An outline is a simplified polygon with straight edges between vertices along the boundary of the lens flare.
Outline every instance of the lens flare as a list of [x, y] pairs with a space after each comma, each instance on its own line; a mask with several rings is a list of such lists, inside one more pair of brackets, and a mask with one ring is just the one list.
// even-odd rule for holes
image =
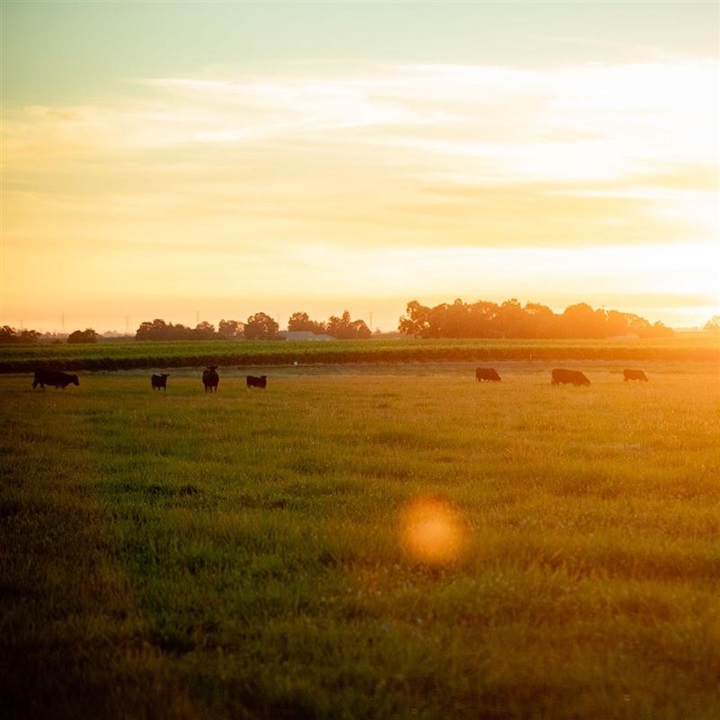
[[463, 524], [457, 512], [444, 499], [437, 497], [421, 497], [413, 500], [403, 509], [400, 528], [402, 545], [410, 556], [416, 561], [436, 566], [447, 565], [459, 559], [463, 552], [465, 541], [465, 533]]

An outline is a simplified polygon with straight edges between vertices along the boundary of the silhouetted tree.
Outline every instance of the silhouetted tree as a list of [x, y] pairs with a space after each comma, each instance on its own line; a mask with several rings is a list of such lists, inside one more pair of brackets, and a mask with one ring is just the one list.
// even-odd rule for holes
[[562, 322], [561, 326], [566, 337], [577, 338], [601, 338], [606, 336], [604, 315], [601, 310], [597, 314], [591, 306], [586, 303], [581, 303], [567, 307], [562, 316]]
[[666, 327], [662, 322], [654, 322], [650, 328], [645, 331], [644, 337], [668, 337], [674, 335], [674, 331], [670, 328]]
[[135, 339], [138, 340], [160, 340], [167, 339], [167, 335], [169, 328], [168, 324], [163, 319], [155, 319], [153, 322], [145, 321], [141, 323], [136, 332]]
[[366, 339], [371, 337], [372, 333], [363, 320], [352, 320], [349, 311], [345, 310], [341, 317], [331, 316], [326, 323], [326, 333], [337, 339]]
[[279, 329], [278, 323], [271, 317], [262, 311], [254, 315], [249, 317], [244, 328], [244, 337], [249, 340], [259, 339], [266, 340], [274, 339]]
[[67, 338], [67, 342], [71, 344], [85, 344], [96, 343], [99, 336], [97, 332], [93, 329], [89, 328], [83, 331], [78, 330], [71, 333]]
[[211, 340], [217, 338], [217, 334], [213, 325], [206, 321], [202, 321], [192, 330], [191, 335], [192, 339], [201, 340]]
[[514, 298], [499, 305], [481, 301], [468, 305], [458, 299], [452, 304], [445, 303], [429, 308], [414, 300], [408, 303], [406, 313], [399, 321], [399, 329], [403, 334], [424, 338], [470, 338], [493, 337], [526, 338], [600, 338], [631, 333], [643, 337], [656, 337], [670, 335], [674, 332], [660, 323], [650, 324], [645, 320], [635, 315], [600, 309], [595, 310], [585, 302], [570, 306], [560, 315], [555, 314], [550, 308], [536, 303], [527, 303], [524, 307]]
[[18, 331], [7, 325], [0, 328], [0, 344], [31, 344], [37, 342], [42, 336], [38, 331], [32, 330], [23, 330], [18, 333]]
[[166, 341], [175, 340], [187, 340], [198, 339], [195, 330], [181, 324], [176, 324], [168, 323], [161, 319], [156, 319], [151, 322], [146, 321], [141, 324], [136, 332], [135, 339], [140, 340]]
[[496, 320], [499, 309], [499, 307], [495, 302], [479, 301], [468, 306], [470, 310], [469, 321], [469, 333], [468, 337], [494, 337], [500, 334], [496, 327]]
[[525, 316], [524, 326], [526, 331], [521, 337], [532, 338], [554, 338], [559, 336], [560, 332], [558, 316], [549, 308], [541, 304], [527, 302], [524, 308]]
[[703, 330], [710, 333], [716, 334], [720, 333], [720, 315], [715, 315], [704, 325]]
[[504, 302], [500, 307], [496, 316], [496, 326], [502, 337], [511, 338], [525, 337], [527, 315], [520, 304], [517, 299], [513, 298]]
[[241, 322], [233, 320], [223, 320], [225, 319], [219, 321], [218, 332], [221, 336], [228, 338], [234, 338], [242, 335], [244, 326]]
[[414, 300], [408, 303], [406, 307], [406, 314], [400, 318], [398, 327], [399, 331], [406, 335], [421, 338], [429, 337], [430, 327], [430, 308], [421, 304], [418, 301]]
[[606, 313], [606, 337], [620, 337], [628, 334], [628, 319], [627, 315], [615, 310], [611, 310]]
[[351, 326], [355, 338], [360, 339], [367, 339], [372, 336], [372, 332], [365, 322], [365, 321], [360, 319], [352, 321]]
[[326, 326], [324, 323], [312, 320], [306, 312], [295, 312], [290, 317], [288, 321], [287, 330], [293, 332], [309, 331], [318, 334], [322, 334], [326, 332]]

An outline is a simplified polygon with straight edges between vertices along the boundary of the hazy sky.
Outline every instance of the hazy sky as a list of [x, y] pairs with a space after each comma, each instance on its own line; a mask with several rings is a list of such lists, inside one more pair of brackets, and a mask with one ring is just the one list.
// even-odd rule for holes
[[286, 325], [289, 314], [303, 310], [319, 321], [345, 310], [383, 330], [394, 330], [410, 299], [431, 305], [441, 302], [515, 299], [546, 304], [558, 311], [581, 300], [678, 326], [701, 324], [720, 311], [720, 5], [719, 1], [418, 2], [147, 2], [2, 0], [2, 251], [0, 324], [44, 330], [74, 329], [121, 330], [158, 317], [173, 322], [240, 320], [262, 310]]

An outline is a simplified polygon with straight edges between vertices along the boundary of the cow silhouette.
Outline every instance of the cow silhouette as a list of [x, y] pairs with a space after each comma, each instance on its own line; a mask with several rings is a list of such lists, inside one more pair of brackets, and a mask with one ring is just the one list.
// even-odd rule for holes
[[79, 386], [79, 380], [77, 375], [53, 370], [42, 369], [36, 371], [32, 385], [34, 390], [39, 384], [43, 390], [47, 384], [64, 390], [69, 385], [74, 385]]
[[551, 373], [551, 385], [570, 384], [578, 386], [591, 385], [590, 381], [581, 371], [565, 369], [553, 369]]
[[151, 386], [153, 390], [157, 389], [161, 389], [166, 390], [167, 383], [167, 379], [170, 375], [166, 373], [164, 374], [153, 374], [151, 377]]
[[203, 372], [202, 379], [204, 386], [206, 392], [217, 392], [217, 388], [219, 383], [219, 376], [217, 372], [217, 366], [211, 365], [206, 367]]
[[636, 380], [644, 382], [649, 381], [646, 375], [643, 370], [625, 369], [623, 371], [623, 377], [624, 381], [632, 380]]
[[475, 372], [476, 381], [480, 382], [487, 381], [492, 382], [496, 382], [501, 381], [501, 378], [497, 372], [494, 368], [478, 367]]

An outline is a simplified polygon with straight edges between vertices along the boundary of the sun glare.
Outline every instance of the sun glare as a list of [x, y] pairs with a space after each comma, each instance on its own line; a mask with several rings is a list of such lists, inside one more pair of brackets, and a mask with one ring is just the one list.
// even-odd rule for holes
[[434, 566], [444, 566], [456, 561], [461, 557], [465, 542], [465, 532], [459, 515], [446, 501], [437, 497], [421, 497], [413, 500], [403, 510], [400, 527], [401, 541], [407, 553], [416, 561]]

